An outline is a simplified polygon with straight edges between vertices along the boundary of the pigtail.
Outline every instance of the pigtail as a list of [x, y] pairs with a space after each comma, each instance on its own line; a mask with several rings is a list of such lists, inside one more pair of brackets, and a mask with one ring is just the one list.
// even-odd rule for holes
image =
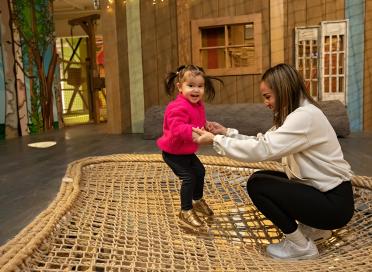
[[176, 86], [175, 81], [178, 75], [178, 72], [169, 72], [166, 77], [164, 82], [165, 88], [166, 93], [170, 96], [171, 96], [176, 88]]
[[205, 90], [206, 98], [205, 100], [209, 102], [213, 100], [215, 96], [216, 91], [214, 86], [212, 80], [216, 80], [220, 82], [223, 86], [224, 84], [224, 82], [219, 78], [212, 76], [207, 76], [203, 68], [199, 66], [195, 66], [195, 68], [196, 68], [202, 72], [205, 82]]
[[212, 76], [210, 76], [204, 75], [205, 85], [206, 101], [211, 101], [214, 99], [216, 91], [212, 81], [213, 80], [219, 81], [223, 86], [224, 84], [224, 82], [219, 78]]
[[165, 89], [166, 93], [170, 96], [173, 94], [176, 89], [176, 84], [177, 80], [176, 79], [180, 77], [181, 70], [182, 71], [185, 67], [185, 65], [182, 65], [177, 68], [176, 72], [169, 72], [166, 77], [164, 82], [165, 84]]

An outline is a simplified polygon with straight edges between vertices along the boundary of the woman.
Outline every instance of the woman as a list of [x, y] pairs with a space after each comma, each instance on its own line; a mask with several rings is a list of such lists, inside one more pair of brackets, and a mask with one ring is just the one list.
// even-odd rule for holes
[[[194, 141], [200, 144], [212, 144], [217, 153], [231, 158], [248, 162], [253, 162], [282, 159], [284, 172], [270, 171], [259, 171], [251, 175], [247, 183], [247, 191], [255, 206], [285, 234], [285, 238], [277, 244], [272, 244], [267, 247], [267, 254], [273, 258], [286, 259], [304, 259], [316, 257], [319, 253], [309, 231], [322, 230], [330, 230], [342, 227], [348, 223], [352, 217], [354, 209], [354, 203], [351, 182], [352, 172], [349, 165], [345, 160], [335, 132], [323, 112], [318, 108], [316, 103], [307, 92], [302, 78], [294, 68], [286, 64], [280, 64], [269, 69], [264, 73], [260, 85], [260, 90], [266, 106], [273, 111], [273, 120], [274, 126], [264, 134], [260, 133], [256, 136], [247, 136], [239, 134], [236, 129], [226, 128], [216, 122], [209, 122], [206, 127], [207, 131], [196, 128], [192, 129], [198, 136], [194, 137]], [[296, 223], [301, 222], [307, 229], [307, 233]]]

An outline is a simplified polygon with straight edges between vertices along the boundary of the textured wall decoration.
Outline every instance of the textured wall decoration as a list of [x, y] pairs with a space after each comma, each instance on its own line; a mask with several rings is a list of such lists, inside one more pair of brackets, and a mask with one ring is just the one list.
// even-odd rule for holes
[[0, 138], [12, 138], [48, 130], [54, 127], [60, 127], [62, 123], [57, 110], [57, 104], [56, 100], [59, 94], [59, 90], [56, 86], [55, 81], [59, 81], [59, 75], [56, 70], [57, 62], [57, 56], [55, 44], [53, 15], [52, 10], [53, 0], [10, 0], [8, 1], [0, 1], [0, 105]]
[[13, 31], [14, 47], [14, 54], [16, 62], [16, 78], [18, 110], [18, 116], [19, 120], [20, 132], [22, 136], [29, 134], [28, 123], [28, 117], [27, 104], [26, 95], [25, 76], [23, 71], [22, 50], [20, 46], [20, 39], [18, 31], [14, 27]]
[[31, 102], [30, 117], [30, 123], [29, 125], [31, 132], [45, 131], [53, 128], [54, 119], [53, 114], [53, 104], [54, 99], [53, 90], [53, 85], [55, 70], [57, 63], [57, 56], [55, 44], [54, 30], [54, 26], [52, 14], [52, 0], [11, 0], [11, 10], [13, 22], [19, 34], [23, 57], [23, 67], [17, 66], [22, 70], [29, 81], [29, 89]]
[[2, 64], [4, 76], [5, 98], [4, 104], [0, 105], [5, 111], [5, 138], [13, 138], [18, 136], [18, 124], [17, 103], [17, 99], [14, 70], [15, 63], [13, 51], [12, 34], [9, 25], [10, 18], [8, 5], [7, 1], [0, 1], [0, 12], [1, 10], [0, 18], [1, 40], [1, 46], [3, 58]]

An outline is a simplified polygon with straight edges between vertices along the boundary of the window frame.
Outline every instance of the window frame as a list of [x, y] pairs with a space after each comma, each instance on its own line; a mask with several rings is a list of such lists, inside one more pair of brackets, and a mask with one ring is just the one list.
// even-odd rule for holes
[[[304, 27], [295, 27], [295, 65], [296, 69], [300, 72], [305, 82], [305, 85], [309, 87], [308, 92], [315, 100], [319, 100], [320, 92], [321, 92], [320, 85], [320, 75], [319, 77], [320, 69], [320, 43], [319, 38], [320, 26], [308, 26]], [[306, 54], [305, 48], [301, 42], [308, 42], [312, 43], [310, 45], [310, 55]], [[314, 40], [317, 48], [317, 56], [312, 56], [313, 50], [313, 44]], [[313, 76], [312, 72], [315, 67], [316, 71], [316, 77]], [[316, 96], [313, 95], [313, 89], [316, 85]], [[299, 53], [300, 49], [304, 50], [301, 57]], [[309, 78], [306, 73], [307, 68], [310, 72]], [[310, 60], [310, 66], [308, 66], [306, 60]], [[316, 60], [316, 64], [317, 65], [313, 66], [313, 60]], [[300, 65], [300, 61], [302, 61], [302, 70]]]
[[252, 74], [262, 74], [262, 24], [261, 13], [254, 13], [256, 14], [243, 15], [239, 16], [221, 17], [202, 19], [191, 20], [192, 48], [192, 60], [194, 64], [202, 66], [201, 56], [202, 44], [202, 33], [201, 29], [206, 28], [223, 26], [225, 29], [225, 42], [224, 49], [226, 54], [228, 43], [226, 32], [226, 27], [230, 25], [241, 24], [246, 24], [253, 23], [254, 26], [253, 31], [255, 54], [254, 60], [255, 60], [253, 65], [246, 67], [234, 67], [228, 68], [208, 69], [207, 67], [203, 67], [206, 72], [210, 75], [217, 76], [237, 75]]
[[[346, 20], [325, 21], [321, 21], [319, 26], [313, 26], [295, 27], [295, 45], [296, 49], [295, 57], [296, 69], [300, 71], [299, 66], [300, 57], [298, 51], [298, 44], [299, 40], [308, 40], [308, 41], [317, 39], [318, 57], [317, 79], [318, 85], [318, 91], [316, 99], [320, 101], [333, 100], [338, 100], [347, 106], [348, 100], [348, 60], [349, 56], [348, 49], [348, 39], [349, 41], [348, 26], [349, 22], [347, 18]], [[333, 50], [331, 44], [326, 44], [325, 39], [327, 36], [331, 39], [336, 38], [336, 50]], [[332, 79], [334, 79], [336, 91], [332, 93]], [[341, 40], [344, 46], [343, 50], [340, 50], [339, 45]], [[309, 35], [312, 31], [316, 32], [311, 38]], [[333, 61], [332, 56], [336, 57], [336, 61]], [[326, 90], [325, 82], [327, 82], [328, 87]], [[342, 72], [340, 72], [339, 68], [342, 68]], [[329, 71], [326, 75], [325, 70]], [[341, 85], [340, 83], [340, 79], [342, 79]], [[334, 62], [336, 65], [332, 66]], [[342, 39], [338, 38], [342, 36]]]
[[[337, 99], [347, 105], [348, 67], [348, 41], [349, 37], [348, 30], [348, 19], [344, 20], [328, 21], [322, 21], [320, 30], [320, 43], [321, 47], [320, 54], [320, 76], [321, 74], [320, 84], [322, 92], [321, 93], [321, 101], [332, 100]], [[337, 42], [337, 48], [334, 52], [330, 43], [329, 50], [326, 50], [326, 44], [324, 41], [326, 37], [332, 38], [336, 36]], [[343, 40], [344, 50], [339, 50], [338, 45], [339, 47], [338, 38], [343, 35]], [[331, 92], [332, 86], [332, 79], [335, 79], [336, 85], [336, 92]], [[326, 76], [325, 69], [327, 68], [326, 59], [326, 55], [329, 55], [328, 62], [328, 66], [329, 72]], [[336, 66], [332, 66], [333, 62], [332, 59], [332, 55], [336, 57]], [[343, 57], [343, 61], [342, 66], [340, 64], [339, 58], [342, 53]], [[327, 78], [328, 80], [328, 93], [326, 91], [325, 83]], [[339, 82], [340, 78], [343, 78], [342, 86], [340, 92], [340, 86]], [[340, 65], [344, 72], [339, 73]], [[333, 68], [335, 69], [335, 73], [333, 72]]]

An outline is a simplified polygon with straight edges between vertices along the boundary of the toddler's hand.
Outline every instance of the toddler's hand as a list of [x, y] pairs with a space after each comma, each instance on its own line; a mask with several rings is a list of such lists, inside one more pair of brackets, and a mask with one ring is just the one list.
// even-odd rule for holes
[[198, 143], [199, 144], [211, 144], [213, 143], [213, 139], [215, 135], [205, 130], [204, 130], [197, 128], [193, 128], [193, 133], [197, 134], [198, 136], [194, 139], [193, 137], [194, 142]]

